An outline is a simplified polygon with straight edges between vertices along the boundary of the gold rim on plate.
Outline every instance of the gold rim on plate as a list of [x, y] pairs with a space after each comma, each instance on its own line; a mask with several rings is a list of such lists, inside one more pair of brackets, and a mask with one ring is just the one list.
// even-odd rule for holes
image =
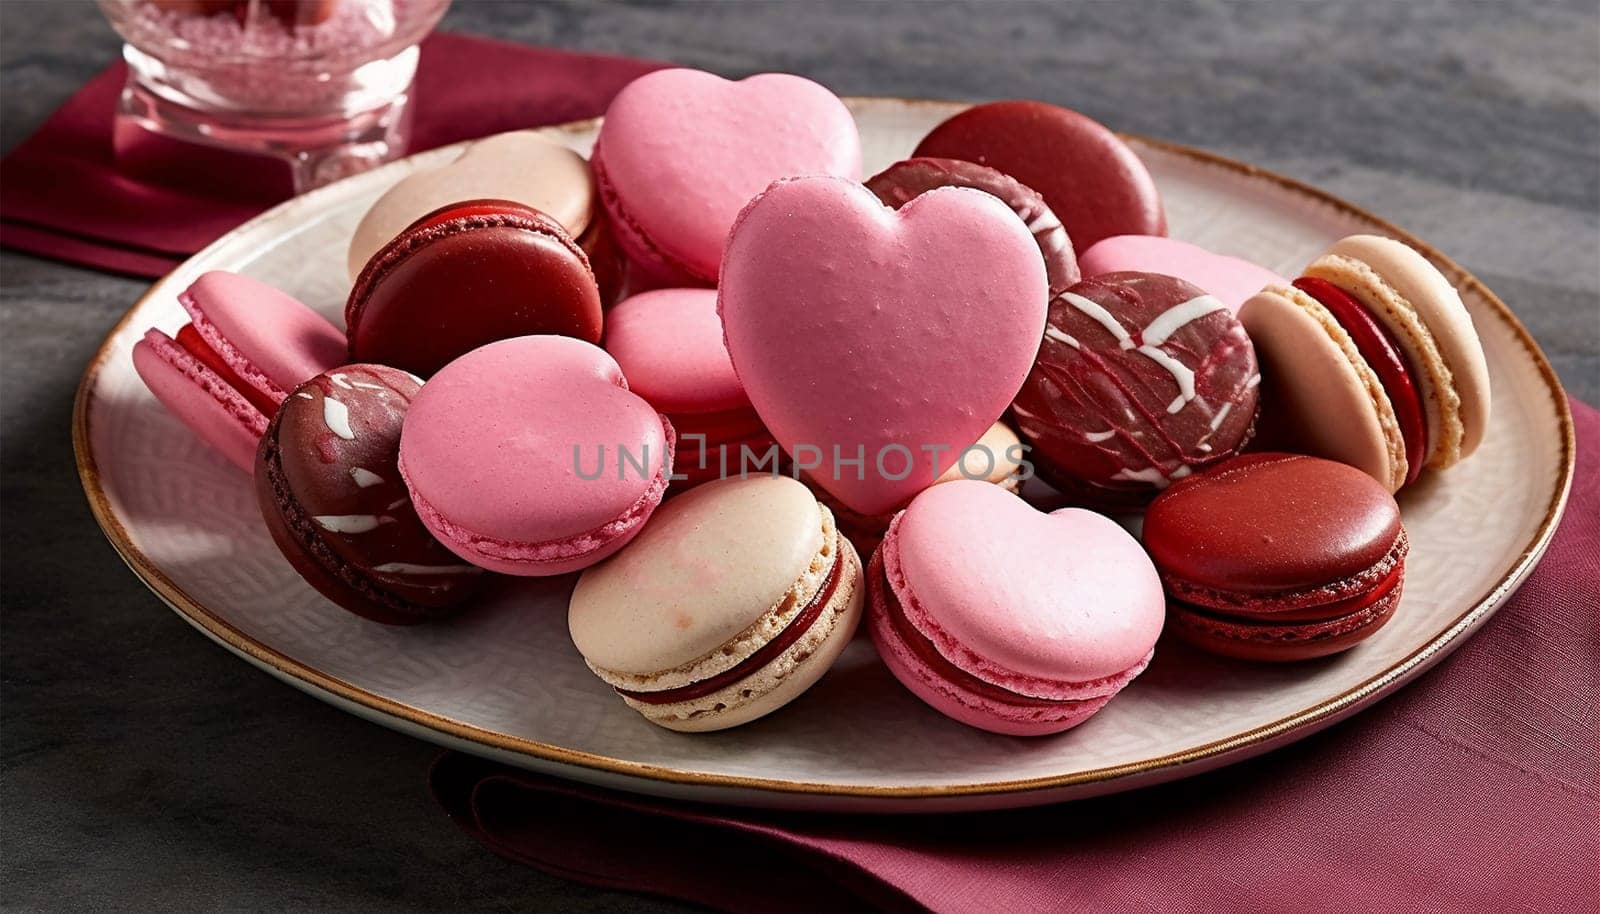
[[[1059, 775], [987, 783], [895, 787], [829, 784], [691, 772], [594, 754], [491, 731], [380, 696], [297, 661], [242, 633], [183, 590], [135, 545], [109, 503], [90, 446], [90, 400], [100, 370], [110, 356], [113, 342], [152, 292], [146, 292], [108, 333], [84, 372], [75, 396], [72, 430], [76, 464], [91, 510], [110, 543], [134, 573], [166, 603], [218, 642], [289, 679], [384, 715], [465, 743], [616, 776], [684, 785], [851, 798], [940, 798], [1028, 793], [1115, 780], [1209, 760], [1269, 744], [1290, 732], [1329, 723], [1426, 669], [1445, 650], [1487, 618], [1531, 572], [1555, 532], [1575, 471], [1575, 430], [1562, 385], [1536, 342], [1506, 304], [1470, 273], [1416, 236], [1359, 207], [1298, 180], [1193, 147], [1134, 135], [1123, 135], [1134, 144], [1189, 159], [1251, 179], [1263, 180], [1367, 223], [1419, 250], [1459, 288], [1471, 288], [1510, 329], [1538, 370], [1561, 428], [1560, 476], [1536, 532], [1507, 572], [1434, 638], [1403, 659], [1355, 687], [1278, 721], [1188, 750], [1141, 761]], [[923, 99], [854, 98], [847, 101], [943, 106], [959, 109], [954, 103]], [[594, 128], [597, 118], [546, 127], [571, 134]], [[222, 244], [273, 213], [269, 211], [227, 233], [206, 249]], [[285, 205], [318, 196], [316, 190]]]

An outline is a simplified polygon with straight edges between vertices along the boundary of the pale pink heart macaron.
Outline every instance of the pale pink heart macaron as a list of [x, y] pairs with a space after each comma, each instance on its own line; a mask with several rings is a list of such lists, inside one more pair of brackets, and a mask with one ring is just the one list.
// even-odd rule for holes
[[401, 433], [398, 464], [420, 518], [435, 536], [462, 559], [487, 569], [513, 575], [542, 576], [579, 570], [602, 560], [636, 536], [663, 497], [671, 470], [674, 433], [668, 420], [630, 390], [614, 360], [597, 346], [568, 337], [537, 334], [500, 341], [469, 352], [439, 370], [413, 399]]
[[861, 168], [860, 141], [853, 118], [842, 102], [825, 87], [799, 76], [777, 73], [757, 74], [736, 82], [693, 69], [667, 69], [644, 75], [623, 88], [608, 108], [591, 158], [603, 200], [620, 243], [635, 265], [677, 286], [715, 283], [728, 230], [744, 205], [776, 179], [797, 175], [833, 175], [859, 181]]
[[1185, 280], [1217, 298], [1236, 314], [1243, 302], [1266, 287], [1288, 285], [1288, 281], [1275, 272], [1245, 259], [1218, 254], [1194, 244], [1161, 236], [1139, 235], [1118, 235], [1101, 240], [1079, 255], [1079, 264], [1084, 277], [1089, 278], [1109, 273], [1132, 271], [1163, 274]]
[[801, 483], [783, 475], [712, 481], [665, 504], [638, 538], [615, 557], [583, 573], [569, 604], [569, 629], [574, 642], [592, 670], [648, 721], [678, 731], [708, 731], [737, 726], [770, 713], [801, 695], [831, 667], [856, 631], [864, 599], [859, 556], [835, 528], [832, 517]]
[[295, 386], [346, 361], [346, 340], [337, 328], [306, 305], [279, 290], [246, 276], [222, 271], [204, 273], [178, 297], [190, 320], [173, 337], [153, 328], [133, 347], [134, 368], [157, 399], [203, 440], [240, 468], [252, 473], [257, 445], [279, 405]]
[[896, 510], [945, 472], [1004, 412], [1031, 369], [1043, 338], [1047, 300], [1047, 274], [1033, 235], [1012, 209], [991, 194], [965, 187], [941, 187], [921, 194], [894, 211], [860, 184], [838, 178], [812, 176], [776, 182], [747, 206], [730, 235], [718, 296], [728, 350], [745, 390], [767, 427], [800, 469], [852, 510], [866, 516]]
[[1046, 515], [999, 487], [981, 481], [959, 480], [929, 488], [893, 521], [869, 568], [869, 629], [879, 652], [895, 677], [931, 707], [969, 726], [1010, 735], [1042, 735], [1072, 728], [1097, 712], [1148, 665], [1164, 622], [1165, 600], [1157, 571], [1140, 545], [1115, 522], [1090, 511], [1068, 507]]

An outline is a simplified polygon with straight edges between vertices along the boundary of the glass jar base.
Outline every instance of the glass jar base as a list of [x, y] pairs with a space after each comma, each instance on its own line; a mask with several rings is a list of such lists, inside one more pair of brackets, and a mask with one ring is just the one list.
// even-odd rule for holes
[[118, 169], [131, 176], [189, 188], [201, 185], [250, 199], [275, 198], [296, 194], [372, 168], [405, 154], [411, 133], [411, 84], [376, 106], [350, 114], [285, 115], [221, 110], [182, 103], [172, 97], [171, 87], [151, 88], [131, 69], [116, 111], [113, 135]]

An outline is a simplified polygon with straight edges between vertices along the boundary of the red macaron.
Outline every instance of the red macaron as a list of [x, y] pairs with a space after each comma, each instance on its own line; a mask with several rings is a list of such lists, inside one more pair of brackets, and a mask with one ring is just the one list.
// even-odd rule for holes
[[1390, 621], [1400, 601], [1408, 543], [1397, 503], [1385, 487], [1361, 471], [1341, 463], [1302, 455], [1260, 453], [1244, 455], [1173, 485], [1151, 503], [1143, 525], [1144, 543], [1159, 571], [1168, 596], [1169, 628], [1188, 641], [1211, 652], [1250, 660], [1293, 661], [1328, 655], [1354, 647]]
[[258, 501], [269, 532], [285, 557], [301, 576], [331, 601], [362, 617], [389, 624], [410, 624], [443, 618], [464, 608], [487, 577], [482, 569], [463, 563], [433, 536], [416, 514], [397, 464], [401, 428], [421, 382], [407, 373], [380, 365], [349, 365], [320, 374], [297, 387], [276, 412], [257, 450], [255, 479]]
[[454, 359], [481, 346], [504, 339], [535, 334], [557, 334], [597, 343], [602, 333], [602, 297], [588, 256], [556, 220], [531, 207], [505, 200], [476, 200], [447, 205], [417, 220], [372, 257], [355, 282], [345, 309], [352, 362], [385, 364], [427, 377]]
[[1042, 102], [1017, 100], [980, 104], [953, 116], [934, 128], [918, 145], [913, 156], [967, 160], [999, 170], [1039, 193], [1065, 226], [1077, 250], [1083, 251], [1104, 238], [1119, 235], [1166, 235], [1166, 220], [1161, 198], [1151, 175], [1136, 154], [1110, 129], [1079, 112]]

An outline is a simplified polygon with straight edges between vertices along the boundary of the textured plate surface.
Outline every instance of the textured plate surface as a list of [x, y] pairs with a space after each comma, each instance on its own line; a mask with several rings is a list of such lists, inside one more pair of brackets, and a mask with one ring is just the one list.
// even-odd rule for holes
[[[175, 295], [205, 269], [235, 269], [284, 288], [340, 323], [347, 286], [344, 259], [349, 234], [373, 197], [411, 170], [447, 162], [452, 150], [430, 152], [289, 201], [224, 237], [155, 285], [112, 332], [84, 377], [73, 422], [80, 470], [95, 515], [131, 568], [167, 603], [215, 641], [300, 688], [385, 725], [512, 764], [622, 789], [731, 803], [851, 810], [923, 811], [1028, 805], [1102, 793], [1179, 777], [1252, 755], [1324, 727], [1404, 683], [1457, 645], [1515, 589], [1543, 552], [1565, 499], [1573, 460], [1571, 423], [1558, 382], [1535, 345], [1505, 306], [1472, 277], [1391, 225], [1292, 181], [1186, 148], [1134, 139], [1164, 193], [1173, 235], [1292, 275], [1331, 241], [1358, 230], [1390, 234], [1421, 246], [1456, 281], [1483, 337], [1494, 384], [1493, 420], [1480, 452], [1459, 468], [1406, 489], [1401, 502], [1413, 545], [1403, 602], [1393, 622], [1361, 647], [1335, 658], [1294, 666], [1258, 666], [1210, 658], [1164, 640], [1150, 669], [1094, 719], [1067, 734], [1041, 739], [1004, 738], [961, 727], [923, 706], [889, 677], [862, 638], [809, 694], [766, 720], [729, 732], [698, 737], [667, 732], [645, 723], [587, 671], [565, 633], [565, 600], [573, 579], [509, 583], [482, 609], [448, 625], [390, 629], [343, 613], [301, 581], [274, 548], [260, 521], [248, 479], [201, 445], [147, 393], [132, 369], [130, 347], [152, 325], [173, 333], [185, 321]], [[850, 102], [861, 127], [868, 174], [908, 153], [925, 131], [961, 105], [859, 98]], [[587, 153], [596, 124], [588, 122], [549, 129], [551, 135]]]

